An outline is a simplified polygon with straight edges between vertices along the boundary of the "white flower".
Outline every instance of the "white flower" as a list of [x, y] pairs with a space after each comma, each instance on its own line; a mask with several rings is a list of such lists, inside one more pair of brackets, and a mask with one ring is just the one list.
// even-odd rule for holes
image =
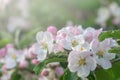
[[74, 48], [73, 50], [80, 51], [80, 52], [85, 51], [89, 51], [90, 49], [90, 44], [87, 42], [84, 43], [79, 45]]
[[42, 61], [46, 59], [47, 55], [47, 50], [41, 48], [40, 44], [36, 43], [34, 44], [33, 44], [31, 48], [29, 50], [30, 55], [36, 55], [34, 56], [38, 58], [37, 59], [38, 61]]
[[17, 58], [18, 58], [17, 54], [18, 54], [16, 50], [13, 48], [8, 48], [7, 53], [7, 54], [4, 59], [4, 62], [6, 66], [8, 69], [12, 69], [12, 68], [16, 67], [17, 63]]
[[10, 47], [12, 48], [7, 48], [7, 53], [4, 59], [4, 64], [6, 65], [7, 69], [11, 69], [17, 66], [18, 63], [25, 60], [25, 54], [21, 52], [23, 51], [18, 51], [13, 48], [15, 47]]
[[[103, 7], [105, 8], [100, 8], [98, 12], [98, 16], [96, 20], [97, 23], [103, 25], [104, 24], [105, 26], [106, 21], [110, 18], [110, 14], [111, 15], [109, 10], [108, 9], [108, 8]], [[104, 15], [103, 16], [103, 14], [104, 14]]]
[[38, 32], [36, 36], [37, 41], [38, 43], [41, 47], [43, 49], [48, 51], [48, 53], [51, 53], [53, 46], [53, 42], [54, 40], [51, 33], [49, 32], [44, 32], [40, 31], [42, 32]]
[[95, 55], [96, 56], [96, 60], [99, 65], [103, 67], [101, 68], [108, 69], [112, 67], [110, 60], [114, 59], [115, 58], [115, 54], [114, 53], [110, 53], [108, 52], [111, 48], [111, 47], [115, 46], [115, 41], [110, 38], [111, 39], [106, 39], [102, 42], [100, 42], [97, 40], [96, 39], [91, 42], [91, 49]]
[[87, 51], [80, 52], [76, 51], [72, 51], [72, 53], [71, 51], [68, 57], [68, 68], [69, 68], [71, 72], [77, 72], [78, 76], [81, 77], [87, 77], [90, 73], [90, 71], [92, 71], [96, 69], [96, 62], [93, 57], [89, 56], [91, 55], [91, 52]]
[[40, 61], [42, 61], [46, 59], [47, 55], [47, 53], [51, 53], [53, 48], [53, 42], [54, 40], [51, 33], [47, 32], [41, 32], [43, 31], [39, 32], [38, 32], [36, 36], [37, 42], [39, 43], [34, 44], [31, 49], [32, 50], [32, 54], [33, 52], [36, 56], [37, 54], [37, 59]]
[[102, 32], [102, 28], [97, 30], [91, 27], [89, 27], [85, 29], [83, 35], [86, 41], [89, 43], [94, 39], [98, 39], [99, 34]]

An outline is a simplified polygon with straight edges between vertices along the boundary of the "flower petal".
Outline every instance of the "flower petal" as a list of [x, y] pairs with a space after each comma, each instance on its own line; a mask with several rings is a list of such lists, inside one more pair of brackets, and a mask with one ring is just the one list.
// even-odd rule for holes
[[78, 71], [78, 73], [77, 73], [79, 77], [87, 77], [90, 73], [90, 69], [86, 66], [81, 66]]
[[101, 59], [97, 59], [98, 64], [101, 65], [102, 68], [107, 69], [111, 68], [112, 66], [110, 61], [108, 60], [103, 59], [105, 58], [99, 58]]

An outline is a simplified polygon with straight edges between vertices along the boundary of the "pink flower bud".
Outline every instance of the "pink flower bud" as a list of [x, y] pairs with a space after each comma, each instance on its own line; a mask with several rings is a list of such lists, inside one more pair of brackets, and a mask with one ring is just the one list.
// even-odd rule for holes
[[40, 62], [36, 59], [33, 59], [32, 62], [35, 66], [36, 65]]
[[28, 67], [28, 62], [26, 61], [21, 61], [19, 64], [20, 69], [21, 68], [25, 68]]
[[7, 50], [9, 48], [14, 48], [14, 45], [12, 44], [7, 44], [6, 46]]
[[35, 49], [36, 47], [34, 43], [31, 48], [30, 47], [28, 51], [29, 55], [29, 58], [36, 58]]
[[62, 67], [56, 67], [55, 70], [56, 74], [60, 76], [62, 76], [64, 73], [64, 71]]
[[47, 29], [48, 32], [52, 33], [52, 35], [56, 36], [57, 34], [57, 28], [53, 26], [49, 26]]
[[45, 69], [43, 69], [41, 73], [42, 76], [48, 76], [49, 72]]
[[7, 49], [3, 48], [1, 49], [0, 50], [0, 58], [4, 57], [6, 54], [6, 50]]

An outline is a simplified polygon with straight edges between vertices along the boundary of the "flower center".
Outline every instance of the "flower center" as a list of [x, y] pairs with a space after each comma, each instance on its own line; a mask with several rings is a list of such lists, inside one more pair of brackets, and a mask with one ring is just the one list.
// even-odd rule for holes
[[72, 46], [74, 47], [78, 45], [78, 41], [75, 39], [73, 40], [72, 41]]
[[104, 52], [105, 51], [101, 50], [99, 51], [98, 51], [97, 55], [102, 56], [103, 56]]
[[15, 59], [17, 59], [17, 55], [16, 54], [12, 54], [12, 58]]
[[80, 47], [80, 51], [83, 51], [85, 49], [82, 47]]
[[79, 66], [87, 64], [86, 63], [86, 62], [85, 58], [80, 58], [78, 62]]
[[41, 45], [45, 50], [46, 48], [47, 50], [48, 46], [46, 42], [42, 42]]

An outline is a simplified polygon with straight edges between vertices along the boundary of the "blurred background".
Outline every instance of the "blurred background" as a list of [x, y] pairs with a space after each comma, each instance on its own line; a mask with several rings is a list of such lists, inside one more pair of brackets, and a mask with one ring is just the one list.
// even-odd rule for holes
[[[102, 28], [105, 30], [107, 30], [120, 29], [120, 0], [0, 0], [0, 48], [5, 47], [6, 44], [10, 43], [14, 44], [17, 49], [23, 49], [30, 46], [35, 42], [35, 38], [36, 32], [40, 31], [41, 30], [47, 30], [45, 29], [49, 26], [55, 26], [59, 29], [68, 25], [74, 25], [72, 26], [81, 25], [84, 27], [82, 28], [91, 27], [98, 28]], [[104, 80], [120, 80], [120, 70], [119, 72], [120, 66], [120, 62], [119, 64], [115, 64], [112, 69], [108, 70], [101, 70], [97, 72], [96, 73], [96, 74], [100, 74], [101, 72], [101, 75], [97, 75], [98, 79], [98, 80], [104, 78]], [[109, 79], [108, 77], [109, 75]]]
[[[16, 39], [15, 39], [20, 33], [20, 38], [19, 40], [29, 35], [30, 32], [31, 34], [40, 30], [44, 30], [49, 26], [55, 26], [60, 29], [61, 28], [66, 26], [67, 25], [83, 25], [83, 27], [89, 27], [91, 26], [97, 28], [103, 27], [103, 28], [108, 30], [111, 29], [117, 29], [119, 28], [120, 20], [120, 0], [0, 0], [0, 47], [4, 46], [4, 44], [15, 41]], [[17, 43], [18, 45], [18, 43], [16, 40]]]

